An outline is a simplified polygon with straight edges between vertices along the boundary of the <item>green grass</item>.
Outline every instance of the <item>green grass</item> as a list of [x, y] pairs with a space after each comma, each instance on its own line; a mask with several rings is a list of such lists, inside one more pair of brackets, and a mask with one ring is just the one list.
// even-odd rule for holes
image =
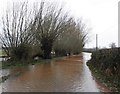
[[51, 59], [44, 59], [36, 60], [22, 61], [6, 61], [2, 62], [2, 67], [0, 68], [5, 69], [17, 67], [28, 66], [29, 65], [40, 64], [51, 63], [49, 62], [59, 60], [63, 57], [55, 57]]
[[[92, 72], [92, 73], [95, 77], [97, 79], [106, 86], [112, 91], [115, 92], [113, 91], [117, 92], [116, 91], [120, 92], [120, 88], [119, 83], [120, 85], [120, 79], [118, 78], [114, 78], [114, 76], [108, 76], [103, 73], [102, 70], [99, 70], [91, 65], [92, 64], [87, 64]], [[89, 61], [89, 63], [90, 63], [90, 62]]]
[[0, 49], [0, 56], [2, 56], [2, 49]]
[[0, 49], [0, 56], [2, 56], [6, 55], [4, 51], [5, 50]]

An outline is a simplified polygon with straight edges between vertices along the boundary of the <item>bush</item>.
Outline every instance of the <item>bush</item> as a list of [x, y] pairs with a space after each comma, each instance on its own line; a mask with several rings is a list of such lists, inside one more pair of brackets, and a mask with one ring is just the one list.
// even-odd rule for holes
[[20, 44], [18, 47], [12, 48], [11, 53], [11, 60], [27, 60], [30, 56], [30, 46], [26, 44]]
[[113, 88], [115, 85], [116, 89], [117, 87], [119, 92], [120, 88], [120, 79], [119, 81], [120, 77], [120, 48], [113, 48], [111, 49], [103, 49], [93, 52], [92, 55], [91, 60], [89, 60], [87, 64], [91, 67], [91, 65], [93, 69], [94, 68], [99, 71], [100, 74], [103, 75], [103, 79], [108, 81], [108, 78], [111, 84], [112, 82]]

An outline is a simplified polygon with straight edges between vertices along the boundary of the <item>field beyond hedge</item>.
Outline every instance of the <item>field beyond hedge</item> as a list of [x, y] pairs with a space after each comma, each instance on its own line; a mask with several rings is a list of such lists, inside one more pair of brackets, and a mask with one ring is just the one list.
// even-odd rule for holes
[[87, 64], [90, 68], [97, 78], [107, 85], [111, 90], [112, 91], [119, 91], [120, 93], [120, 48], [113, 48], [111, 49], [104, 49], [98, 50], [92, 53], [91, 60], [88, 61]]
[[0, 49], [0, 56], [2, 56], [6, 55], [4, 51], [5, 50]]

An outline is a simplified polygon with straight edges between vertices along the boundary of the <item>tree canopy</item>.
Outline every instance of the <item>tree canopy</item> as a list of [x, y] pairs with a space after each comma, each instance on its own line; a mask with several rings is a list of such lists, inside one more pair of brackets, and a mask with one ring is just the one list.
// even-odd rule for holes
[[[68, 53], [74, 53], [72, 54], [80, 53], [86, 42], [87, 36], [87, 32], [86, 34], [87, 29], [85, 24], [83, 23], [81, 19], [77, 20], [74, 17], [70, 16], [68, 12], [64, 12], [64, 8], [63, 10], [62, 6], [57, 6], [54, 4], [43, 1], [39, 2], [41, 3], [31, 6], [31, 11], [29, 8], [28, 3], [25, 2], [19, 5], [15, 3], [13, 4], [13, 7], [11, 11], [10, 12], [6, 12], [6, 16], [3, 17], [3, 32], [0, 36], [0, 39], [3, 47], [7, 55], [11, 57], [11, 58], [24, 59], [25, 56], [29, 57], [31, 54], [30, 52], [32, 48], [32, 52], [36, 52], [42, 55], [43, 58], [46, 59], [51, 58], [51, 52], [54, 51], [56, 52], [56, 55], [61, 53], [64, 52], [64, 55]], [[39, 51], [37, 51], [33, 48], [36, 47], [37, 47]], [[16, 9], [15, 4], [17, 5], [17, 8]]]

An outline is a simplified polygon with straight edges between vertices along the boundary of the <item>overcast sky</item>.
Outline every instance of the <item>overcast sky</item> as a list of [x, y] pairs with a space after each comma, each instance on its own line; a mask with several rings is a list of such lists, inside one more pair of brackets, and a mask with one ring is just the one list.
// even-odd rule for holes
[[[59, 2], [64, 2], [67, 10], [71, 10], [71, 13], [76, 17], [82, 18], [84, 21], [88, 26], [88, 27], [92, 28], [92, 29], [89, 34], [90, 42], [85, 46], [88, 47], [95, 47], [95, 35], [98, 34], [98, 46], [101, 47], [108, 47], [110, 43], [114, 42], [117, 46], [118, 44], [118, 1], [120, 1], [120, 0], [53, 0]], [[7, 2], [11, 0], [0, 0], [0, 14], [3, 14], [3, 13], [8, 5], [9, 6], [11, 5]], [[34, 0], [27, 0], [30, 1], [36, 1]], [[12, 0], [15, 1], [19, 1], [17, 0]], [[18, 0], [21, 1], [25, 1], [23, 0]], [[40, 0], [36, 0], [38, 1]], [[1, 18], [1, 15], [0, 16]]]
[[120, 0], [65, 0], [70, 2], [67, 2], [70, 7], [73, 14], [78, 17], [82, 17], [82, 18], [87, 21], [85, 22], [89, 25], [87, 26], [92, 28], [92, 30], [90, 32], [90, 38], [91, 42], [88, 42], [90, 43], [85, 46], [88, 47], [94, 47], [95, 45], [95, 35], [98, 34], [98, 45], [101, 47], [108, 47], [110, 43], [115, 42], [117, 46], [118, 44], [118, 1]]

